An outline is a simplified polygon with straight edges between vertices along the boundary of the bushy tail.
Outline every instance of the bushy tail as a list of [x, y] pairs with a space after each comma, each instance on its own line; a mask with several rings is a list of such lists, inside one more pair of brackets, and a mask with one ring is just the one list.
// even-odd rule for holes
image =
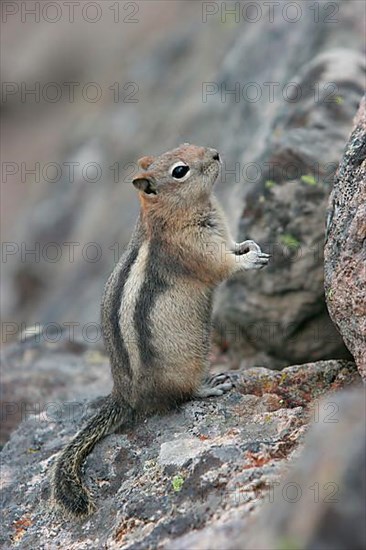
[[132, 412], [130, 408], [127, 404], [113, 398], [113, 396], [109, 396], [101, 408], [90, 420], [87, 424], [71, 441], [63, 451], [57, 460], [53, 476], [52, 485], [52, 495], [55, 502], [72, 515], [77, 516], [86, 516], [92, 513], [95, 508], [94, 504], [88, 491], [81, 481], [81, 467], [84, 461], [95, 445], [99, 440], [125, 422], [131, 419]]

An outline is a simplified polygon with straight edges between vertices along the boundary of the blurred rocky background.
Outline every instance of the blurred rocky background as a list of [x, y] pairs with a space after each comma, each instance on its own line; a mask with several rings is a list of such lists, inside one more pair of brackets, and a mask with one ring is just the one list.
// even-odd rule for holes
[[62, 328], [72, 338], [103, 344], [98, 328], [100, 299], [104, 283], [130, 237], [139, 206], [131, 181], [139, 156], [159, 153], [185, 141], [214, 146], [223, 154], [224, 165], [217, 191], [225, 206], [236, 239], [253, 238], [274, 255], [270, 267], [259, 274], [246, 274], [225, 284], [218, 294], [215, 322], [216, 341], [222, 350], [229, 350], [235, 364], [277, 367], [316, 359], [350, 357], [325, 308], [323, 284], [324, 217], [329, 191], [365, 85], [363, 2], [316, 2], [312, 8], [304, 2], [267, 6], [260, 2], [81, 2], [77, 5], [28, 2], [3, 2], [2, 47], [2, 344], [31, 333], [33, 325], [43, 326], [42, 341], [58, 340]]

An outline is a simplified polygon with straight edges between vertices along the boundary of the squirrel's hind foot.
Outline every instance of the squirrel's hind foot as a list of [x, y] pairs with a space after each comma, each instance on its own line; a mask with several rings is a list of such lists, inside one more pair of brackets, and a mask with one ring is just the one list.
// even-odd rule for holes
[[229, 391], [235, 386], [236, 377], [235, 373], [218, 373], [220, 374], [209, 375], [197, 392], [195, 397], [202, 398], [215, 396], [219, 396]]

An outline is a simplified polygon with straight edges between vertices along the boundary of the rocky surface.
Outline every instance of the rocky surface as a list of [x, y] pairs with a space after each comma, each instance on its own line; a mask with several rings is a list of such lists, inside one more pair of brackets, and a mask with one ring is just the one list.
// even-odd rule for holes
[[[3, 81], [35, 83], [80, 81], [74, 102], [21, 102], [16, 93], [3, 105], [6, 139], [3, 160], [25, 161], [30, 168], [36, 163], [59, 162], [63, 174], [55, 184], [41, 177], [38, 184], [31, 175], [22, 184], [19, 172], [6, 183], [4, 239], [20, 249], [7, 255], [2, 274], [4, 320], [18, 324], [77, 323], [99, 322], [99, 306], [103, 285], [117, 258], [129, 239], [137, 212], [137, 200], [130, 182], [134, 162], [142, 155], [159, 153], [185, 140], [215, 146], [221, 151], [225, 163], [217, 191], [224, 203], [236, 237], [258, 239], [265, 249], [274, 249], [271, 267], [259, 274], [249, 274], [225, 287], [217, 304], [218, 340], [223, 347], [228, 343], [238, 359], [248, 359], [247, 364], [281, 366], [323, 358], [340, 357], [346, 353], [342, 340], [330, 321], [325, 307], [322, 269], [323, 219], [333, 174], [351, 126], [363, 88], [364, 9], [361, 1], [336, 2], [331, 23], [331, 5], [319, 3], [319, 21], [308, 3], [301, 3], [301, 16], [297, 22], [288, 22], [278, 7], [273, 22], [263, 4], [260, 19], [254, 23], [218, 13], [202, 22], [202, 2], [168, 2], [162, 15], [153, 2], [139, 2], [138, 24], [112, 24], [113, 11], [106, 9], [100, 22], [88, 26], [77, 17], [72, 26], [64, 20], [54, 24], [37, 23], [25, 33], [23, 23], [4, 28]], [[137, 102], [116, 101], [109, 87], [119, 81], [121, 94], [126, 81], [138, 85]], [[104, 93], [101, 100], [90, 104], [80, 94], [83, 84], [96, 80]], [[83, 178], [81, 169], [89, 162], [99, 162], [103, 177], [94, 183]], [[203, 83], [211, 83], [217, 92], [203, 97]], [[71, 182], [65, 163], [79, 163]], [[275, 173], [266, 175], [266, 162], [278, 162]], [[50, 241], [60, 245], [58, 261], [54, 262], [55, 248], [46, 249]], [[24, 249], [33, 250], [38, 246], [38, 260], [29, 253], [24, 260]], [[112, 167], [117, 163], [121, 171], [115, 181]], [[68, 243], [76, 243], [73, 259]], [[240, 96], [228, 93], [238, 87]], [[349, 50], [338, 50], [346, 43]], [[259, 97], [253, 101], [257, 89]]]
[[[265, 501], [273, 498], [275, 485], [283, 483], [283, 477], [301, 451], [304, 435], [310, 422], [321, 425], [324, 432], [319, 441], [327, 436], [329, 426], [348, 418], [349, 400], [338, 402], [337, 389], [359, 383], [360, 379], [354, 364], [346, 361], [327, 361], [288, 368], [280, 373], [264, 369], [255, 369], [243, 372], [236, 389], [221, 398], [189, 402], [179, 409], [161, 417], [153, 417], [126, 433], [111, 435], [99, 444], [88, 458], [85, 469], [86, 479], [95, 496], [98, 511], [84, 523], [72, 522], [50, 507], [49, 474], [57, 453], [101, 401], [59, 402], [58, 406], [29, 418], [20, 425], [2, 451], [2, 506], [3, 512], [1, 542], [4, 548], [51, 548], [64, 547], [72, 549], [103, 548], [234, 548], [242, 529], [254, 522]], [[359, 399], [356, 391], [353, 398], [352, 430], [340, 432], [339, 448], [345, 449], [350, 438], [359, 428]], [[325, 483], [343, 483], [344, 476], [336, 477], [338, 469], [315, 473], [310, 483], [319, 482], [322, 488]], [[318, 439], [305, 445], [309, 453], [322, 453]], [[359, 438], [354, 437], [354, 449], [358, 448]], [[75, 369], [82, 359], [79, 355], [75, 360]], [[348, 468], [342, 461], [342, 473]], [[325, 401], [318, 399], [326, 393]], [[216, 541], [212, 546], [212, 533]]]
[[325, 272], [325, 285], [327, 306], [331, 317], [342, 335], [345, 342], [354, 357], [362, 376], [366, 381], [366, 124], [365, 97], [363, 99], [355, 120], [355, 126], [347, 145], [336, 176], [329, 202], [324, 266]]
[[[276, 359], [277, 366], [313, 359], [345, 356], [342, 343], [328, 315], [324, 300], [323, 272], [324, 221], [326, 207], [335, 171], [350, 129], [352, 119], [363, 90], [365, 66], [360, 55], [348, 50], [331, 50], [317, 56], [290, 79], [302, 89], [302, 97], [280, 109], [272, 124], [263, 151], [253, 159], [261, 168], [260, 177], [253, 183], [245, 182], [239, 225], [239, 241], [249, 235], [260, 244], [262, 248], [274, 256], [267, 269], [254, 276], [248, 275], [229, 280], [221, 291], [217, 306], [217, 326], [224, 341], [240, 352], [240, 357], [263, 350]], [[338, 92], [331, 98], [326, 98], [330, 81]], [[314, 91], [318, 85], [322, 95], [316, 100]]]
[[364, 520], [366, 512], [366, 475], [365, 468], [366, 456], [364, 419], [366, 410], [364, 391], [354, 392], [342, 392], [332, 397], [332, 401], [324, 400], [320, 402], [320, 414], [315, 420], [298, 459], [294, 461], [287, 476], [280, 478], [268, 495], [264, 507], [259, 507], [249, 519], [240, 507], [236, 514], [231, 513], [222, 521], [201, 531], [187, 535], [164, 546], [168, 550], [184, 550], [191, 548], [197, 550], [276, 550], [280, 548], [288, 550], [345, 550], [351, 547], [360, 550], [366, 546], [366, 529]]
[[[20, 342], [4, 347], [1, 352], [0, 419], [1, 423], [0, 442], [1, 447], [8, 439], [11, 433], [21, 421], [44, 410], [48, 410], [50, 414], [57, 409], [60, 402], [80, 402], [80, 400], [97, 398], [101, 393], [108, 394], [112, 388], [112, 380], [109, 360], [103, 347], [98, 344], [85, 343], [82, 339], [71, 338], [68, 332], [52, 334], [59, 340], [51, 342], [51, 331], [49, 335], [49, 342], [44, 342], [41, 330]], [[218, 373], [231, 369], [227, 355], [220, 354], [214, 347], [209, 354], [212, 372]]]
[[57, 342], [44, 344], [31, 340], [5, 347], [1, 354], [1, 375], [0, 398], [1, 416], [0, 445], [4, 444], [21, 420], [25, 420], [34, 414], [46, 409], [51, 413], [58, 408], [59, 403], [65, 401], [70, 402], [96, 398], [102, 393], [108, 393], [112, 387], [109, 361], [103, 350], [81, 342], [70, 342], [67, 337]]

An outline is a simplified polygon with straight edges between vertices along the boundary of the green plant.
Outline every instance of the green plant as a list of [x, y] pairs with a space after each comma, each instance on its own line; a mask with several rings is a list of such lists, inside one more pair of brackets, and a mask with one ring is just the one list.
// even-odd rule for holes
[[279, 238], [279, 240], [282, 244], [288, 248], [293, 249], [297, 249], [300, 245], [300, 243], [293, 235], [289, 234], [282, 234]]
[[273, 188], [276, 184], [276, 182], [272, 180], [266, 180], [265, 184], [265, 188], [269, 189]]
[[317, 182], [314, 176], [314, 175], [311, 174], [301, 175], [301, 181], [308, 185], [309, 185], [313, 186], [317, 184]]
[[332, 301], [334, 293], [334, 289], [330, 288], [327, 293], [327, 297], [328, 301]]
[[172, 485], [173, 489], [175, 492], [179, 492], [181, 489], [184, 483], [184, 479], [181, 475], [177, 475], [173, 477], [172, 481]]

